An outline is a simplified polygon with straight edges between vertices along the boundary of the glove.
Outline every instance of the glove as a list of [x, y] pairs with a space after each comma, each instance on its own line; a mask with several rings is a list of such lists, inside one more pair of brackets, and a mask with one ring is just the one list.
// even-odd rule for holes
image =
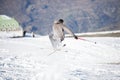
[[74, 38], [77, 39], [79, 38], [75, 35]]

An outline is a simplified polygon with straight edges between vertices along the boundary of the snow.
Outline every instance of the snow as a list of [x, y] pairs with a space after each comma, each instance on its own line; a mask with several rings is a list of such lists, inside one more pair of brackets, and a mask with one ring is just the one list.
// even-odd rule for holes
[[[96, 32], [92, 32], [82, 33], [78, 34], [80, 33], [77, 34], [76, 32], [76, 35], [81, 36], [88, 35], [86, 36], [90, 36], [97, 35], [95, 36], [101, 35], [111, 34], [120, 33], [120, 30], [115, 30], [111, 31], [106, 31]], [[67, 33], [66, 37], [70, 37], [72, 35], [68, 34]], [[111, 35], [109, 35], [109, 36], [110, 36]]]
[[22, 29], [18, 31], [0, 31], [0, 38], [4, 38], [15, 37], [22, 37], [23, 35], [23, 30]]
[[120, 33], [120, 30], [117, 30], [113, 31], [107, 31], [95, 32], [91, 32], [78, 34], [79, 35], [83, 35], [87, 34], [88, 35], [101, 34], [105, 34], [116, 33]]
[[5, 15], [1, 15], [1, 18], [4, 20], [10, 20], [11, 18]]
[[[38, 36], [35, 38], [30, 37], [18, 38], [6, 38], [0, 39], [0, 80], [120, 80], [120, 38], [118, 37], [93, 37], [95, 38], [87, 37], [82, 37], [85, 39], [91, 41], [91, 42], [80, 40], [76, 40], [73, 38], [65, 38], [63, 44], [65, 43], [66, 45], [67, 46], [63, 47], [59, 50], [55, 51], [52, 47], [49, 39], [48, 36]], [[96, 42], [96, 44], [92, 42], [92, 41]], [[50, 53], [55, 52], [52, 54]]]

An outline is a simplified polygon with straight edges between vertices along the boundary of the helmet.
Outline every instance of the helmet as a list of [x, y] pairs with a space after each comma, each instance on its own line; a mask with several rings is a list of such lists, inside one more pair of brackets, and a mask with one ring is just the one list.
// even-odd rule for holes
[[59, 22], [62, 23], [65, 21], [63, 19], [59, 19]]

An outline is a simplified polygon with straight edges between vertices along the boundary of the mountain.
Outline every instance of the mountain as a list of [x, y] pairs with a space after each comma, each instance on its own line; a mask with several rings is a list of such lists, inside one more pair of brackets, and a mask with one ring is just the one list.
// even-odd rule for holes
[[74, 32], [78, 33], [83, 32], [90, 32], [99, 31], [116, 30], [120, 29], [120, 0], [0, 0], [0, 14], [4, 14], [15, 18], [26, 31], [30, 32], [34, 32], [39, 34], [44, 35], [48, 34], [51, 30], [54, 20], [57, 20], [61, 18], [65, 20], [65, 24]]

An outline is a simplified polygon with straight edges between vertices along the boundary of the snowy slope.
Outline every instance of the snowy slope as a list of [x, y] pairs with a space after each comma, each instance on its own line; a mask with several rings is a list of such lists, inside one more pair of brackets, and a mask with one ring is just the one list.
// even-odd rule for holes
[[[60, 50], [55, 52], [54, 51], [49, 40], [48, 36], [40, 36], [36, 38], [27, 37], [23, 38], [8, 38], [0, 39], [0, 80], [120, 80], [120, 38], [114, 37], [96, 37], [92, 38], [88, 37], [85, 37], [85, 39], [97, 42], [97, 44], [94, 44], [94, 43], [81, 40], [75, 40], [72, 38], [66, 38], [64, 42], [67, 45]], [[54, 52], [51, 56], [47, 56], [53, 52]]]

